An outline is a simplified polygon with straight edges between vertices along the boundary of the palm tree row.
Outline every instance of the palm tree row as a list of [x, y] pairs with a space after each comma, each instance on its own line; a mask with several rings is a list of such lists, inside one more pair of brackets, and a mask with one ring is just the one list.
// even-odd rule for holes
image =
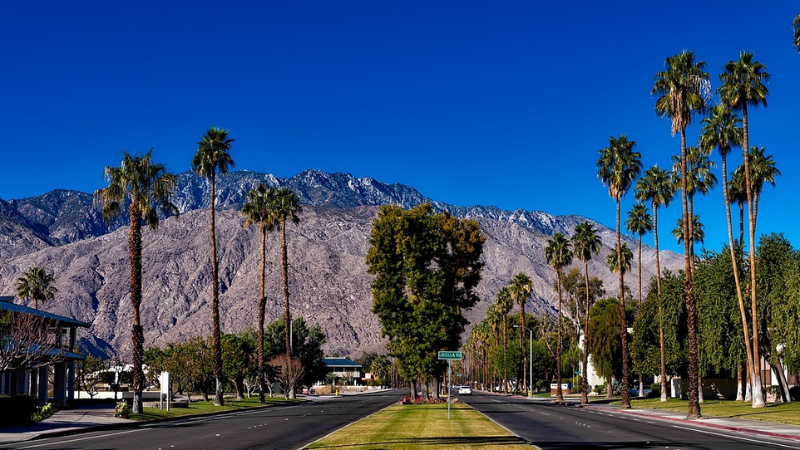
[[[134, 318], [132, 334], [134, 387], [133, 413], [142, 412], [142, 392], [145, 379], [142, 369], [144, 334], [140, 319], [142, 299], [142, 223], [156, 231], [159, 224], [159, 210], [166, 216], [179, 214], [177, 207], [170, 200], [175, 188], [176, 177], [167, 171], [164, 165], [152, 162], [152, 149], [143, 155], [134, 155], [124, 152], [120, 167], [105, 167], [105, 176], [109, 185], [94, 192], [94, 201], [102, 206], [102, 216], [107, 221], [122, 214], [122, 207], [128, 202], [129, 228], [130, 296]], [[216, 176], [225, 174], [235, 165], [229, 151], [234, 140], [228, 137], [229, 130], [211, 127], [197, 144], [197, 151], [191, 162], [192, 171], [210, 181], [210, 228], [212, 287], [212, 340], [216, 386], [214, 404], [223, 405], [223, 385], [219, 300], [219, 273], [215, 224]], [[290, 323], [289, 306], [288, 269], [285, 228], [286, 220], [298, 224], [301, 209], [296, 195], [287, 189], [278, 190], [261, 185], [249, 192], [242, 211], [246, 218], [245, 225], [258, 224], [262, 235], [262, 248], [261, 294], [259, 298], [259, 358], [261, 393], [262, 402], [265, 389], [263, 349], [265, 309], [265, 274], [266, 232], [279, 227], [283, 232], [281, 249], [285, 306], [285, 324]], [[30, 296], [36, 302], [44, 299], [32, 290]], [[286, 326], [287, 355], [290, 354], [289, 341], [289, 330]], [[27, 292], [21, 285], [17, 288]]]

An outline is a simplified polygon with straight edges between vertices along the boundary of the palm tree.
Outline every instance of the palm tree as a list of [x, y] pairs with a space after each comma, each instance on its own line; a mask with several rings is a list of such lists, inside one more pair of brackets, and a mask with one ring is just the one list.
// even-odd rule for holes
[[765, 406], [762, 390], [760, 372], [756, 366], [760, 360], [759, 356], [756, 275], [755, 252], [755, 218], [753, 205], [752, 174], [750, 165], [748, 113], [748, 107], [767, 106], [767, 97], [769, 93], [765, 83], [769, 81], [770, 76], [765, 65], [753, 59], [753, 53], [741, 51], [739, 61], [730, 61], [725, 65], [723, 73], [719, 77], [722, 84], [717, 91], [721, 101], [733, 110], [742, 112], [742, 144], [744, 156], [745, 188], [748, 205], [749, 238], [750, 242], [749, 251], [751, 286], [752, 353], [751, 366], [752, 407], [756, 408]]
[[[524, 349], [524, 335], [526, 327], [524, 307], [526, 302], [532, 291], [532, 280], [523, 272], [514, 276], [509, 287], [509, 291], [513, 302], [520, 306], [519, 327], [519, 339], [520, 349]], [[529, 388], [528, 383], [533, 381], [526, 379], [527, 375], [524, 369], [527, 359], [523, 351], [523, 386]]]
[[[743, 205], [746, 200], [746, 195], [744, 187], [744, 176], [740, 173], [738, 181], [736, 175], [732, 176], [730, 184], [728, 180], [727, 157], [733, 147], [742, 147], [743, 131], [741, 127], [741, 121], [731, 109], [724, 104], [718, 104], [711, 108], [708, 117], [701, 120], [703, 124], [700, 139], [700, 145], [709, 151], [716, 147], [721, 157], [722, 167], [723, 198], [725, 207], [730, 251], [738, 302], [741, 315], [746, 346], [748, 367], [752, 366], [748, 327], [738, 267], [735, 253], [736, 249], [733, 237], [730, 203], [734, 201], [738, 203], [740, 212], [739, 219], [740, 228], [739, 245], [743, 246]], [[737, 399], [741, 398], [741, 383], [737, 383]], [[738, 379], [741, 380], [741, 368], [737, 367]]]
[[[658, 117], [667, 117], [671, 119], [671, 130], [673, 135], [680, 131], [681, 139], [681, 183], [684, 224], [684, 235], [690, 235], [688, 228], [690, 214], [688, 207], [686, 128], [691, 122], [694, 113], [704, 113], [710, 90], [709, 74], [705, 71], [705, 62], [696, 62], [693, 52], [685, 51], [677, 55], [666, 58], [666, 70], [656, 73], [652, 95], [658, 95], [655, 108]], [[685, 287], [689, 349], [689, 396], [688, 419], [696, 419], [701, 417], [698, 393], [698, 368], [697, 345], [696, 307], [693, 295], [693, 283], [691, 271], [691, 248], [689, 239], [684, 239]]]
[[[599, 150], [599, 158], [597, 163], [598, 171], [598, 177], [604, 185], [608, 187], [609, 194], [616, 203], [616, 252], [620, 252], [622, 248], [620, 223], [621, 199], [633, 185], [641, 170], [641, 154], [633, 151], [635, 141], [629, 141], [625, 135], [621, 135], [619, 138], [609, 137], [609, 146]], [[630, 409], [628, 378], [628, 371], [627, 326], [625, 314], [624, 289], [624, 283], [621, 266], [618, 270], [621, 314], [621, 347], [623, 358], [623, 375], [622, 380], [623, 388], [621, 408]]]
[[657, 289], [659, 308], [660, 364], [661, 401], [667, 401], [666, 368], [666, 357], [661, 298], [661, 279], [658, 234], [658, 207], [662, 205], [668, 207], [674, 197], [676, 185], [672, 172], [660, 168], [654, 165], [646, 171], [644, 175], [636, 184], [636, 199], [643, 202], [650, 200], [653, 213], [653, 223]]
[[[692, 227], [693, 231], [693, 241], [703, 244], [705, 235], [704, 232], [704, 225], [700, 221], [699, 215], [693, 215], [693, 223]], [[684, 235], [683, 234], [683, 218], [677, 218], [677, 226], [672, 230], [672, 234], [677, 240], [679, 244], [683, 242]]]
[[278, 190], [271, 204], [272, 215], [275, 221], [275, 225], [281, 230], [282, 236], [281, 254], [282, 266], [284, 299], [285, 299], [285, 320], [286, 354], [291, 358], [290, 337], [289, 323], [291, 319], [289, 305], [288, 260], [286, 238], [286, 227], [287, 221], [297, 224], [301, 221], [298, 215], [302, 213], [302, 208], [299, 203], [299, 199], [295, 193], [285, 187]]
[[[496, 301], [496, 308], [498, 312], [502, 317], [503, 325], [503, 360], [504, 378], [508, 380], [507, 346], [508, 314], [513, 306], [509, 289], [507, 287], [503, 287], [498, 291]], [[508, 394], [507, 382], [505, 385], [504, 393]]]
[[638, 299], [640, 304], [642, 301], [642, 278], [641, 261], [642, 239], [643, 235], [652, 230], [652, 218], [643, 203], [636, 203], [633, 208], [629, 211], [628, 217], [626, 221], [626, 226], [628, 230], [635, 235], [638, 235], [638, 291], [639, 295]]
[[556, 285], [559, 299], [558, 310], [558, 315], [556, 364], [557, 402], [563, 402], [563, 395], [561, 385], [561, 358], [562, 340], [561, 336], [562, 320], [562, 291], [561, 287], [562, 269], [571, 264], [573, 257], [570, 241], [561, 233], [555, 233], [548, 242], [545, 248], [545, 257], [547, 262], [554, 270], [556, 274]]
[[16, 280], [15, 287], [17, 291], [17, 295], [22, 299], [32, 300], [34, 303], [34, 309], [38, 309], [38, 304], [40, 300], [43, 304], [50, 300], [54, 299], [55, 295], [59, 290], [53, 285], [54, 279], [53, 275], [48, 273], [45, 267], [34, 266], [29, 268], [21, 277]]
[[200, 140], [196, 154], [192, 158], [191, 167], [193, 172], [210, 180], [210, 225], [212, 277], [212, 306], [214, 369], [216, 381], [216, 388], [214, 402], [215, 406], [223, 406], [223, 389], [224, 383], [222, 369], [222, 359], [220, 333], [218, 265], [216, 248], [215, 225], [215, 202], [216, 198], [215, 185], [217, 173], [226, 175], [229, 169], [235, 165], [229, 153], [234, 140], [227, 137], [230, 131], [212, 126]]
[[[717, 180], [712, 171], [717, 166], [714, 162], [710, 160], [709, 155], [712, 150], [702, 145], [687, 147], [687, 185], [688, 207], [689, 217], [694, 216], [693, 201], [695, 194], [698, 193], [705, 195], [713, 188]], [[673, 169], [676, 178], [680, 183], [681, 159], [679, 156], [673, 156]], [[694, 243], [697, 240], [689, 242], [690, 262], [690, 269], [694, 271]], [[693, 227], [694, 221], [688, 222], [688, 231], [689, 235], [694, 235]]]
[[572, 239], [575, 258], [576, 257], [584, 263], [584, 280], [585, 294], [584, 325], [582, 373], [582, 389], [581, 404], [588, 404], [588, 383], [587, 379], [588, 363], [588, 350], [589, 330], [588, 326], [590, 303], [590, 295], [588, 269], [588, 263], [591, 259], [593, 254], [599, 251], [601, 244], [600, 238], [597, 234], [597, 231], [590, 222], [586, 221], [576, 225]]
[[177, 207], [169, 200], [174, 191], [176, 179], [174, 175], [168, 172], [163, 164], [157, 164], [152, 161], [152, 149], [144, 155], [132, 156], [124, 151], [120, 167], [105, 167], [105, 177], [110, 185], [93, 193], [94, 201], [102, 205], [102, 217], [107, 221], [120, 215], [125, 202], [129, 200], [128, 213], [130, 222], [128, 246], [130, 266], [130, 299], [132, 304], [134, 319], [132, 332], [134, 393], [133, 413], [142, 413], [142, 392], [146, 380], [142, 367], [144, 352], [144, 335], [140, 317], [140, 309], [142, 298], [142, 222], [154, 230], [158, 229], [159, 219], [156, 207], [166, 214], [179, 214]]
[[271, 214], [270, 205], [278, 190], [274, 188], [268, 188], [266, 184], [260, 183], [257, 187], [249, 191], [242, 209], [242, 213], [246, 218], [243, 226], [258, 225], [261, 236], [261, 249], [260, 298], [258, 304], [258, 338], [259, 342], [258, 351], [259, 383], [260, 387], [259, 400], [262, 404], [265, 400], [266, 387], [264, 349], [264, 328], [266, 301], [265, 288], [266, 254], [266, 234], [275, 228], [275, 221]]
[[764, 155], [765, 151], [764, 147], [752, 146], [750, 151], [751, 167], [751, 177], [753, 197], [753, 219], [754, 227], [757, 227], [758, 207], [761, 193], [765, 182], [770, 183], [774, 188], [776, 175], [780, 177], [781, 173], [777, 168], [772, 155]]
[[747, 201], [747, 197], [745, 185], [744, 167], [743, 164], [736, 168], [736, 170], [730, 174], [731, 178], [728, 193], [727, 200], [729, 204], [735, 202], [737, 203], [739, 210], [739, 237], [738, 241], [740, 246], [744, 247], [744, 206]]
[[[612, 273], [617, 273], [620, 269], [623, 276], [630, 271], [633, 258], [633, 255], [626, 242], [621, 245], [621, 250], [619, 253], [615, 252], [610, 252], [607, 256], [606, 262], [609, 269]], [[622, 254], [622, 258], [618, 258], [618, 254]]]
[[800, 53], [800, 15], [796, 16], [793, 22], [794, 39], [793, 40], [794, 46]]

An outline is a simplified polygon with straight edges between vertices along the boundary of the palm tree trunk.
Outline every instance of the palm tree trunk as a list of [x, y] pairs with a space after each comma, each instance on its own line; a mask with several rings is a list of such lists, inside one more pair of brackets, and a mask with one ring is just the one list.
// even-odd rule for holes
[[214, 406], [223, 406], [223, 389], [224, 383], [222, 369], [222, 361], [219, 308], [219, 296], [218, 267], [216, 247], [215, 228], [215, 173], [212, 170], [210, 188], [210, 224], [211, 247], [212, 253], [211, 259], [212, 265], [212, 288], [213, 298], [212, 308], [214, 368], [216, 383], [214, 402]]
[[590, 302], [588, 268], [588, 260], [584, 261], [585, 271], [585, 314], [584, 321], [585, 321], [583, 342], [582, 369], [582, 385], [581, 404], [588, 404], [588, 353], [589, 323], [589, 306]]
[[[641, 255], [642, 249], [642, 235], [640, 232], [638, 243], [638, 273], [639, 295], [639, 303], [641, 308], [642, 300], [642, 259]], [[640, 373], [639, 378], [639, 392], [638, 397], [644, 397], [643, 374]]]
[[[519, 340], [520, 344], [519, 348], [524, 350], [524, 335], [525, 327], [524, 306], [525, 300], [523, 298], [519, 300], [520, 312], [520, 317]], [[525, 365], [527, 361], [523, 350], [523, 359], [522, 357], [523, 365], [523, 386], [529, 388], [529, 384], [532, 384], [532, 380], [527, 380], [527, 375], [524, 369]]]
[[737, 386], [736, 401], [744, 401], [744, 396], [742, 387], [743, 383], [742, 374], [742, 369], [741, 364], [737, 364]]
[[259, 371], [258, 375], [260, 391], [259, 396], [259, 402], [264, 404], [265, 400], [266, 383], [264, 353], [264, 328], [266, 303], [265, 288], [265, 277], [266, 265], [265, 261], [266, 255], [266, 229], [262, 223], [261, 234], [262, 232], [261, 254], [262, 258], [260, 282], [261, 288], [260, 292], [258, 324], [258, 365]]
[[681, 195], [683, 211], [683, 228], [685, 281], [684, 285], [686, 300], [688, 337], [689, 345], [689, 379], [688, 396], [689, 402], [687, 419], [697, 419], [702, 417], [698, 397], [698, 368], [697, 345], [697, 333], [695, 304], [693, 296], [693, 285], [691, 267], [691, 245], [692, 237], [690, 233], [690, 223], [687, 186], [686, 178], [687, 174], [686, 167], [687, 157], [685, 127], [681, 129]]
[[556, 392], [557, 393], [556, 400], [559, 403], [563, 402], [563, 394], [561, 384], [561, 369], [562, 337], [561, 333], [562, 323], [562, 303], [561, 280], [561, 275], [560, 270], [556, 269], [558, 297], [559, 297], [558, 310], [557, 342], [557, 347], [556, 351], [557, 355], [556, 362], [556, 381], [557, 385]]
[[660, 360], [660, 400], [664, 402], [668, 401], [666, 375], [665, 348], [661, 295], [661, 283], [660, 262], [658, 238], [658, 230], [657, 207], [654, 199], [652, 203], [653, 215], [653, 224], [656, 270], [657, 290], [659, 317]]
[[142, 366], [143, 362], [143, 331], [140, 316], [140, 308], [142, 297], [142, 236], [141, 231], [142, 213], [138, 199], [134, 198], [129, 207], [130, 224], [128, 245], [129, 249], [130, 281], [130, 297], [132, 305], [134, 320], [132, 329], [134, 394], [133, 405], [133, 414], [139, 414], [143, 412], [143, 402], [142, 395], [145, 379]]
[[[746, 350], [747, 367], [753, 367], [752, 353], [749, 336], [746, 313], [741, 286], [737, 261], [735, 250], [735, 244], [733, 239], [732, 224], [730, 201], [728, 194], [727, 165], [727, 157], [723, 151], [722, 156], [723, 195], [726, 213], [727, 226], [731, 260], [737, 292], [737, 298], [741, 316]], [[741, 202], [740, 205], [740, 240], [739, 244], [742, 245], [743, 237], [743, 210]], [[737, 400], [742, 399], [741, 392], [741, 367], [737, 368], [739, 380], [737, 391]]]
[[753, 392], [752, 399], [752, 404], [753, 408], [765, 407], [765, 405], [761, 383], [760, 370], [755, 366], [760, 364], [759, 351], [758, 328], [757, 294], [756, 275], [755, 248], [755, 220], [753, 198], [753, 193], [751, 181], [747, 104], [743, 104], [743, 118], [742, 122], [743, 128], [744, 157], [746, 190], [748, 206], [749, 240], [750, 273], [752, 336], [752, 348], [753, 356], [752, 360], [753, 368], [751, 383]]
[[287, 357], [291, 357], [290, 338], [290, 327], [291, 321], [289, 303], [288, 269], [288, 258], [287, 254], [285, 221], [282, 221], [281, 225], [282, 237], [281, 256], [282, 262], [283, 290], [285, 302], [284, 321], [285, 319], [285, 344]]
[[690, 237], [689, 246], [689, 251], [690, 255], [689, 264], [690, 269], [693, 273], [694, 269], [694, 231], [693, 216], [694, 218], [693, 209], [693, 198], [694, 194], [687, 194], [688, 200], [688, 215], [689, 219], [688, 226], [688, 232]]
[[[507, 381], [508, 377], [507, 352], [507, 316], [505, 313], [503, 316], [503, 357], [504, 377]], [[506, 383], [506, 388], [504, 392], [506, 395], [508, 394], [507, 385]]]
[[[629, 375], [627, 337], [627, 325], [624, 295], [624, 282], [622, 264], [621, 241], [620, 216], [621, 212], [620, 199], [617, 199], [616, 224], [617, 252], [617, 257], [619, 280], [619, 290], [621, 317], [621, 322], [622, 326], [620, 331], [621, 335], [622, 367], [622, 399], [620, 407], [625, 410], [630, 408], [630, 397], [628, 377]], [[611, 389], [609, 384], [609, 390]]]

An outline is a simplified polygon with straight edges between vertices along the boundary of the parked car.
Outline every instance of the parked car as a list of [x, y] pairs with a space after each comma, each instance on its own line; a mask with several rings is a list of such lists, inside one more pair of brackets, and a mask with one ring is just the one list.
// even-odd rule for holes
[[472, 395], [472, 392], [470, 387], [468, 386], [459, 386], [458, 390], [458, 394], [461, 395]]
[[[631, 395], [634, 396], [638, 396], [639, 394], [639, 390], [638, 388], [634, 388], [630, 390]], [[643, 395], [645, 396], [649, 396], [651, 393], [651, 389], [649, 389], [645, 388], [643, 391]]]

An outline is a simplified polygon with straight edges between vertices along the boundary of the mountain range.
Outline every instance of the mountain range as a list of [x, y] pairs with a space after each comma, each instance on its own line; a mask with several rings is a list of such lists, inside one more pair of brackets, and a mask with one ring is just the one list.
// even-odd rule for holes
[[[607, 270], [604, 259], [614, 244], [615, 231], [582, 216], [555, 216], [539, 211], [507, 211], [491, 206], [455, 206], [428, 199], [413, 188], [400, 184], [386, 184], [371, 178], [308, 170], [287, 179], [250, 171], [236, 171], [217, 178], [217, 228], [223, 332], [235, 332], [255, 325], [260, 272], [260, 236], [253, 227], [244, 228], [240, 209], [249, 190], [260, 183], [293, 189], [305, 207], [300, 224], [287, 226], [290, 268], [291, 305], [294, 316], [303, 316], [308, 323], [319, 325], [327, 335], [326, 352], [352, 355], [384, 349], [378, 321], [371, 313], [370, 275], [366, 273], [365, 260], [372, 221], [380, 205], [395, 204], [408, 208], [427, 202], [458, 217], [476, 219], [487, 236], [483, 257], [486, 264], [477, 290], [481, 303], [465, 314], [474, 323], [480, 320], [497, 293], [516, 273], [525, 271], [533, 280], [533, 295], [525, 307], [534, 313], [553, 313], [555, 300], [553, 269], [545, 264], [543, 248], [555, 231], [570, 235], [577, 224], [588, 219], [598, 228], [604, 247], [590, 264], [590, 272], [604, 280], [609, 294], [616, 292], [615, 277]], [[92, 327], [79, 333], [79, 343], [85, 350], [97, 354], [128, 356], [132, 313], [128, 295], [127, 216], [105, 224], [89, 193], [56, 189], [36, 197], [5, 201], [0, 198], [0, 295], [14, 294], [13, 282], [30, 266], [43, 265], [54, 274], [58, 295], [40, 308], [90, 323]], [[209, 217], [210, 193], [208, 181], [187, 171], [178, 175], [174, 201], [182, 215], [164, 219], [157, 231], [145, 230], [142, 316], [147, 347], [211, 333]], [[268, 321], [282, 314], [283, 297], [280, 286], [279, 236], [275, 233], [267, 237]], [[654, 251], [646, 246], [642, 251], [644, 281], [654, 274]], [[661, 251], [662, 267], [674, 270], [682, 266], [682, 256], [668, 251]], [[627, 282], [636, 292], [636, 261]], [[624, 237], [633, 251], [638, 243], [630, 236]]]

